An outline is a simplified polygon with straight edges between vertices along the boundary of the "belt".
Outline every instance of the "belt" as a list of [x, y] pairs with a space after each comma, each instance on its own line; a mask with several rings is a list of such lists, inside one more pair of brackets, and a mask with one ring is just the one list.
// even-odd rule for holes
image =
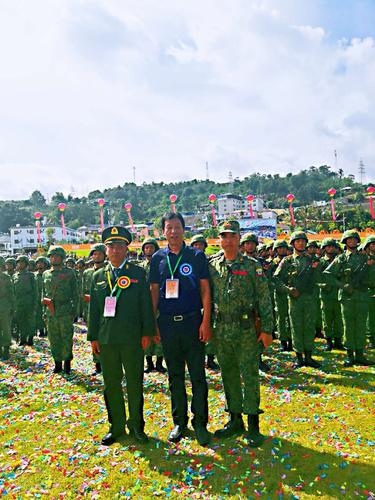
[[199, 310], [195, 311], [183, 314], [169, 315], [164, 314], [159, 316], [159, 317], [163, 317], [168, 318], [175, 322], [180, 322], [196, 316], [201, 314], [201, 311]]

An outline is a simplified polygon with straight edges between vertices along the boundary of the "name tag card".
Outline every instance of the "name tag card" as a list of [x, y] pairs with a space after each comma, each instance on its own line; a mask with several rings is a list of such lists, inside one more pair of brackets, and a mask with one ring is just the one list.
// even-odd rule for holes
[[117, 298], [115, 297], [109, 296], [105, 298], [104, 311], [104, 317], [114, 317], [116, 313], [116, 306]]
[[167, 279], [166, 282], [166, 289], [165, 298], [168, 299], [177, 299], [179, 296], [179, 279]]

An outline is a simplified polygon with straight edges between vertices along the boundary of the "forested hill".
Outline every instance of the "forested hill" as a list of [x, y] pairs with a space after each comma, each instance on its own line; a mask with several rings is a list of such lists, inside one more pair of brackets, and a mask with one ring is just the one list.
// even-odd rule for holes
[[195, 180], [172, 183], [155, 183], [138, 185], [129, 183], [102, 191], [97, 190], [90, 193], [87, 197], [77, 198], [70, 195], [66, 197], [61, 193], [56, 193], [48, 203], [40, 191], [34, 191], [28, 200], [12, 201], [0, 201], [0, 232], [7, 232], [14, 224], [28, 225], [34, 222], [33, 212], [39, 211], [47, 217], [48, 223], [59, 224], [60, 214], [57, 208], [58, 203], [66, 202], [65, 219], [66, 225], [73, 228], [85, 225], [98, 223], [99, 213], [98, 198], [104, 198], [106, 202], [105, 211], [105, 223], [109, 218], [116, 223], [128, 220], [123, 207], [126, 202], [132, 203], [132, 216], [135, 223], [157, 220], [164, 211], [170, 207], [169, 195], [174, 194], [178, 196], [176, 206], [179, 211], [194, 211], [207, 206], [209, 193], [220, 194], [230, 192], [245, 196], [250, 194], [263, 196], [268, 208], [280, 208], [288, 206], [285, 197], [289, 192], [295, 195], [295, 205], [308, 205], [314, 200], [328, 200], [327, 190], [333, 186], [339, 194], [341, 188], [349, 187], [354, 202], [362, 201], [365, 197], [365, 186], [355, 182], [353, 176], [345, 176], [341, 169], [338, 174], [326, 166], [308, 168], [296, 174], [290, 173], [283, 177], [277, 174], [269, 175], [258, 173], [246, 177], [242, 180], [236, 179], [231, 183], [216, 183], [210, 180]]

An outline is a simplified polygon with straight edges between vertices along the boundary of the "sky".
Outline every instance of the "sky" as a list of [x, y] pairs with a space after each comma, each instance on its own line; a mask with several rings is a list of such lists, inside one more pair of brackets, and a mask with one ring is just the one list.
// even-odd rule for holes
[[366, 168], [365, 182], [375, 181], [375, 0], [162, 0], [0, 0], [0, 199], [26, 199], [36, 188], [48, 197], [57, 191], [80, 196], [91, 191], [133, 182], [134, 166], [136, 183], [205, 179], [207, 161], [210, 179], [226, 182], [229, 174], [241, 178], [256, 172], [282, 175], [313, 166], [327, 164], [359, 179], [358, 168], [361, 158]]

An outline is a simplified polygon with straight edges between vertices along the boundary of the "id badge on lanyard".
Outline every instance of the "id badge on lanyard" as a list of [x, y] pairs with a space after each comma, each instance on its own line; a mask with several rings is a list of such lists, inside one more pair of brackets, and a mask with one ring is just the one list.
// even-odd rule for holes
[[177, 299], [179, 296], [179, 279], [167, 279], [166, 282], [165, 298], [168, 299]]
[[106, 317], [115, 317], [116, 311], [117, 297], [115, 296], [107, 296], [105, 299], [104, 309], [104, 313], [103, 316]]

